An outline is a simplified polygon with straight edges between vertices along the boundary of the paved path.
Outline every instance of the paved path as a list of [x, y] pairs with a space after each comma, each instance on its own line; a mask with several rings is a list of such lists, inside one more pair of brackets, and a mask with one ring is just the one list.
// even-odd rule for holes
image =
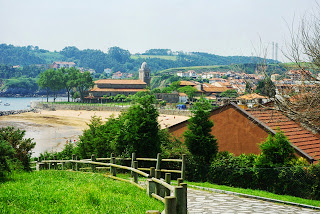
[[239, 214], [244, 213], [253, 213], [257, 214], [262, 213], [276, 214], [277, 213], [281, 214], [288, 213], [300, 213], [298, 214], [320, 213], [320, 210], [315, 210], [309, 209], [293, 206], [286, 205], [273, 203], [260, 200], [253, 199], [247, 198], [226, 194], [217, 193], [211, 192], [192, 189], [188, 187], [188, 210], [190, 214], [204, 214], [219, 213], [228, 214], [235, 213]]

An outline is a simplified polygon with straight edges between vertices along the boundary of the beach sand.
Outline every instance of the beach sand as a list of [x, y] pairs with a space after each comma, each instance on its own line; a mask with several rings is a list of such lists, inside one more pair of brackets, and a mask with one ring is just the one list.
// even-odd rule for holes
[[[87, 129], [90, 122], [91, 117], [95, 115], [102, 118], [105, 122], [111, 115], [118, 116], [120, 112], [102, 111], [89, 111], [61, 110], [51, 111], [43, 110], [37, 113], [31, 112], [0, 117], [0, 127], [12, 126], [26, 131], [25, 138], [34, 138], [34, 142], [37, 143], [32, 156], [38, 157], [40, 153], [47, 151], [61, 151], [67, 141], [77, 141], [84, 130]], [[161, 114], [158, 119], [162, 129], [190, 118], [186, 116], [168, 115], [163, 115]]]

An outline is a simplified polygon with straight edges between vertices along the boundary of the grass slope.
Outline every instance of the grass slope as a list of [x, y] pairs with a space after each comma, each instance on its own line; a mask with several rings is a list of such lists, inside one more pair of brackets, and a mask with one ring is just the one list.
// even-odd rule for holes
[[0, 213], [118, 213], [139, 214], [143, 213], [147, 210], [163, 210], [164, 208], [162, 203], [154, 199], [148, 197], [145, 191], [141, 190], [134, 186], [126, 183], [109, 179], [100, 174], [62, 171], [44, 171], [28, 173], [17, 173], [13, 174], [10, 180], [4, 183], [0, 183]]

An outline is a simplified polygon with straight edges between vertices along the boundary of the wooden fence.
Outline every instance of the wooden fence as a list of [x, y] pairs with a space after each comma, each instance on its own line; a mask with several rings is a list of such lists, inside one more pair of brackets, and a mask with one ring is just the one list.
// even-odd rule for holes
[[[157, 156], [157, 158], [137, 158], [135, 153], [133, 153], [131, 158], [116, 158], [111, 154], [111, 158], [97, 158], [93, 154], [90, 159], [85, 159], [79, 160], [74, 154], [72, 160], [57, 160], [56, 155], [53, 160], [45, 160], [34, 162], [37, 166], [33, 167], [37, 170], [46, 169], [67, 169], [66, 164], [69, 164], [72, 170], [76, 171], [83, 170], [90, 170], [95, 173], [99, 169], [110, 169], [110, 178], [130, 183], [142, 189], [146, 189], [148, 195], [163, 202], [165, 206], [165, 209], [162, 213], [171, 214], [187, 214], [187, 184], [182, 182], [185, 178], [186, 160], [186, 156], [183, 154], [181, 159], [162, 159], [160, 152]], [[181, 163], [181, 168], [178, 170], [161, 169], [161, 162], [176, 162]], [[130, 171], [133, 181], [117, 177], [117, 169], [120, 169]], [[145, 168], [138, 168], [138, 162], [147, 161], [155, 162], [155, 167]], [[177, 179], [177, 186], [171, 186], [171, 173], [178, 173], [182, 177]], [[131, 167], [116, 164], [116, 160], [131, 161]], [[148, 179], [146, 181], [147, 186], [145, 187], [139, 183], [139, 175]], [[151, 214], [160, 213], [159, 211], [150, 211], [145, 212]], [[161, 178], [161, 172], [165, 172], [165, 179]], [[87, 164], [90, 167], [79, 167]], [[102, 161], [109, 161], [109, 163], [101, 162]], [[143, 172], [148, 170], [149, 174], [145, 172]]]

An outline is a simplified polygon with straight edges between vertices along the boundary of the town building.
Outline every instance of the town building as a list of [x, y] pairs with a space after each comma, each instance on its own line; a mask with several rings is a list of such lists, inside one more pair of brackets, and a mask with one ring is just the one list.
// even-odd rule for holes
[[147, 66], [147, 62], [143, 62], [139, 71], [140, 76], [139, 74], [140, 79], [138, 80], [132, 80], [110, 79], [104, 79], [98, 80], [93, 83], [95, 83], [94, 87], [90, 90], [88, 91], [89, 95], [85, 99], [88, 101], [92, 102], [96, 102], [99, 100], [103, 99], [103, 97], [106, 97], [115, 96], [119, 94], [122, 94], [126, 96], [135, 94], [140, 91], [146, 91], [147, 86], [150, 84], [150, 70]]

